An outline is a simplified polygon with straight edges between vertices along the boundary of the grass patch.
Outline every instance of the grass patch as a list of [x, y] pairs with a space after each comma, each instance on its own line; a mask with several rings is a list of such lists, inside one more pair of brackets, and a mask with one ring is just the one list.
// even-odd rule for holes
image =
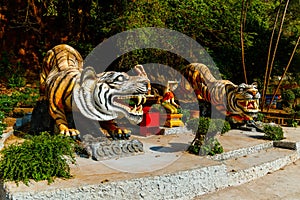
[[6, 129], [7, 125], [3, 122], [5, 121], [3, 121], [5, 117], [4, 112], [1, 112], [0, 110], [0, 138], [2, 137], [3, 131]]

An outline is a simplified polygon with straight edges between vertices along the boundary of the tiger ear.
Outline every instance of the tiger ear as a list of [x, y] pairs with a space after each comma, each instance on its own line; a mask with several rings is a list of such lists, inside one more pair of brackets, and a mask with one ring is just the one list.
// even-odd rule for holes
[[256, 82], [254, 82], [250, 85], [253, 85], [257, 87], [258, 85], [258, 83]]
[[96, 72], [95, 72], [94, 68], [89, 66], [89, 67], [84, 68], [84, 69], [81, 74], [80, 81], [80, 85], [81, 85], [87, 80], [96, 80], [97, 78]]
[[232, 91], [236, 89], [237, 88], [236, 85], [232, 84], [227, 84], [225, 85], [226, 93], [227, 94]]

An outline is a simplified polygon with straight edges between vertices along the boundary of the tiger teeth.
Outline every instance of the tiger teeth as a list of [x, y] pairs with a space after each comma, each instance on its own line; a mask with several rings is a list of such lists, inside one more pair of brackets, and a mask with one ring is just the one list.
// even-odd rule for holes
[[143, 95], [143, 104], [145, 104], [147, 100], [146, 96]]
[[138, 107], [140, 108], [137, 110], [137, 113], [142, 114], [143, 113], [143, 109], [142, 105]]
[[138, 100], [137, 105], [140, 105], [142, 101], [142, 96], [138, 96], [137, 98]]
[[135, 104], [134, 107], [131, 111], [132, 112], [136, 112], [137, 107], [136, 106]]

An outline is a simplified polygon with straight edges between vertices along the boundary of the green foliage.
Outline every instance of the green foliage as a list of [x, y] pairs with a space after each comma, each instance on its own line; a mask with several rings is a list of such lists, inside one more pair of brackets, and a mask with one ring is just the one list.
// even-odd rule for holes
[[294, 110], [296, 111], [300, 111], [300, 104], [296, 104], [298, 105], [295, 105]]
[[221, 132], [219, 133], [223, 134], [229, 131], [230, 129], [231, 131], [231, 127], [229, 122], [225, 120], [219, 119], [214, 119], [213, 118], [212, 123], [215, 123], [216, 128], [217, 132]]
[[[84, 1], [54, 0], [43, 0], [24, 1], [21, 5], [15, 0], [11, 0], [11, 3], [3, 3], [0, 8], [0, 14], [3, 18], [3, 38], [7, 38], [6, 44], [10, 42], [9, 34], [17, 28], [22, 32], [31, 32], [13, 43], [19, 43], [18, 47], [8, 48], [6, 54], [13, 54], [12, 57], [21, 58], [21, 62], [30, 67], [34, 66], [29, 62], [35, 62], [32, 55], [36, 55], [41, 62], [45, 49], [63, 42], [74, 45], [84, 57], [90, 52], [91, 48], [108, 38], [118, 33], [136, 28], [149, 27], [160, 27], [178, 31], [194, 39], [206, 49], [214, 59], [224, 77], [236, 83], [243, 81], [241, 64], [240, 25], [242, 1], [234, 0], [224, 1], [220, 0], [210, 1], [184, 0], [145, 0], [133, 1], [129, 0], [119, 1], [101, 1], [96, 0]], [[263, 78], [266, 62], [270, 37], [276, 13], [279, 7], [283, 7], [285, 2], [280, 4], [280, 0], [270, 1], [253, 0], [247, 2], [247, 16], [244, 26], [244, 38], [246, 61], [247, 72], [248, 79]], [[274, 75], [282, 74], [282, 68], [287, 62], [300, 30], [299, 1], [291, 1], [288, 8], [281, 38], [274, 68]], [[146, 63], [151, 62], [139, 62], [153, 59], [153, 63], [163, 63], [155, 61], [161, 59], [165, 62], [175, 62], [171, 66], [178, 67], [183, 61], [179, 59], [170, 59], [161, 51], [157, 51], [151, 54], [144, 48], [133, 53], [134, 56], [126, 55], [119, 55], [120, 60], [113, 66], [117, 69], [130, 66], [135, 62]], [[0, 77], [4, 71], [7, 76], [7, 68], [16, 69], [16, 65], [10, 63], [7, 55], [2, 57], [0, 65]], [[295, 54], [290, 70], [295, 73], [300, 62], [300, 54]], [[27, 54], [34, 53], [29, 57], [22, 57], [17, 53], [19, 46], [25, 49]], [[122, 41], [125, 47], [132, 45], [125, 37]], [[22, 82], [20, 78], [12, 78], [11, 83]], [[163, 43], [168, 45], [169, 41], [161, 41]], [[20, 12], [12, 12], [17, 9]], [[36, 40], [32, 46], [32, 40]], [[27, 7], [32, 9], [22, 9]], [[258, 58], [254, 60], [250, 58]]]
[[223, 148], [217, 139], [213, 138], [209, 138], [204, 144], [199, 140], [198, 140], [193, 144], [189, 146], [188, 151], [189, 152], [198, 155], [207, 155], [214, 156], [212, 155], [223, 153]]
[[286, 90], [285, 89], [282, 93], [282, 99], [286, 101], [293, 101], [295, 99], [295, 95], [293, 91], [290, 89]]
[[53, 136], [46, 132], [40, 134], [42, 135], [35, 136], [31, 136], [21, 144], [13, 144], [7, 147], [2, 150], [2, 156], [0, 162], [0, 176], [2, 180], [7, 181], [24, 182], [27, 186], [30, 179], [37, 181], [44, 180], [48, 180], [48, 183], [53, 182], [55, 177], [67, 178], [71, 178], [69, 163], [75, 163], [75, 154], [74, 156], [75, 142], [71, 138], [58, 135]]
[[219, 132], [223, 134], [227, 132], [231, 129], [229, 122], [226, 121], [221, 119], [213, 119], [205, 117], [201, 117], [199, 118], [195, 118], [187, 121], [187, 128], [191, 130], [196, 133], [194, 141], [189, 147], [188, 150], [191, 153], [199, 155], [214, 155], [223, 152], [223, 148], [216, 138], [207, 138], [207, 133], [215, 133]]
[[15, 99], [11, 98], [12, 97], [4, 94], [1, 94], [0, 97], [0, 111], [4, 112], [6, 115], [12, 111], [14, 106], [15, 106], [17, 102], [16, 103]]
[[196, 133], [196, 132], [201, 134], [204, 135], [209, 132], [213, 133], [214, 132], [219, 132], [222, 134], [226, 133], [227, 132], [231, 129], [230, 123], [224, 120], [220, 119], [213, 119], [206, 117], [199, 117], [201, 118], [196, 118], [189, 120], [186, 122], [187, 126], [187, 129], [191, 130]]
[[292, 119], [288, 119], [287, 122], [287, 126], [292, 127], [297, 127], [298, 126], [298, 122], [296, 120]]
[[0, 111], [0, 137], [2, 137], [3, 132], [6, 128], [7, 125], [5, 124], [3, 120], [4, 120], [5, 116], [4, 117], [4, 112]]
[[269, 140], [280, 140], [284, 139], [284, 135], [282, 127], [274, 125], [265, 125], [263, 129], [264, 133], [264, 137]]
[[11, 95], [3, 94], [0, 95], [0, 111], [2, 111], [7, 115], [11, 115], [11, 111], [12, 111], [14, 107], [33, 107], [35, 104], [39, 96], [38, 90], [37, 89], [27, 88], [22, 89], [24, 90], [18, 91], [14, 91]]
[[17, 63], [13, 64], [11, 62], [13, 59], [15, 55], [11, 54], [13, 53], [2, 52], [0, 64], [0, 77], [7, 79], [7, 85], [12, 88], [25, 86], [26, 82], [26, 78], [24, 76], [24, 70], [21, 65], [19, 61]]
[[18, 87], [22, 87], [25, 86], [26, 82], [26, 78], [14, 73], [14, 74], [11, 75], [8, 79], [8, 86], [12, 88]]
[[186, 122], [190, 119], [190, 110], [184, 109], [181, 110], [181, 111], [183, 115], [182, 117], [182, 121], [185, 123]]
[[262, 121], [265, 116], [263, 113], [258, 113], [257, 116], [256, 120], [258, 121]]
[[187, 129], [191, 130], [195, 133], [197, 131], [199, 124], [199, 118], [195, 118], [188, 120], [186, 123], [186, 125]]
[[299, 87], [292, 89], [292, 90], [295, 96], [295, 98], [300, 98], [300, 87]]
[[211, 123], [211, 119], [207, 117], [200, 117], [199, 120], [199, 124], [197, 132], [202, 133], [200, 134], [205, 134], [209, 131], [211, 132], [215, 132], [216, 128], [215, 124]]

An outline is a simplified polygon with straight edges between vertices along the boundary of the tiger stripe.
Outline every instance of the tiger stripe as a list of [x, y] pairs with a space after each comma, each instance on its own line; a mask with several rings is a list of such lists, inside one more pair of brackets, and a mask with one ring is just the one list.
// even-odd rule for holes
[[[210, 102], [218, 110], [222, 113], [226, 115], [239, 115], [243, 117], [240, 119], [252, 119], [248, 112], [254, 114], [258, 112], [258, 100], [260, 97], [255, 83], [250, 85], [242, 83], [238, 86], [234, 84], [228, 80], [216, 80], [214, 76], [211, 73], [208, 67], [203, 64], [199, 63], [191, 63], [183, 69], [182, 73], [185, 78], [181, 83], [181, 90], [185, 91], [184, 90], [188, 84], [193, 88], [197, 96], [198, 100]], [[188, 94], [187, 90], [184, 92]], [[186, 79], [189, 83], [186, 83]]]

